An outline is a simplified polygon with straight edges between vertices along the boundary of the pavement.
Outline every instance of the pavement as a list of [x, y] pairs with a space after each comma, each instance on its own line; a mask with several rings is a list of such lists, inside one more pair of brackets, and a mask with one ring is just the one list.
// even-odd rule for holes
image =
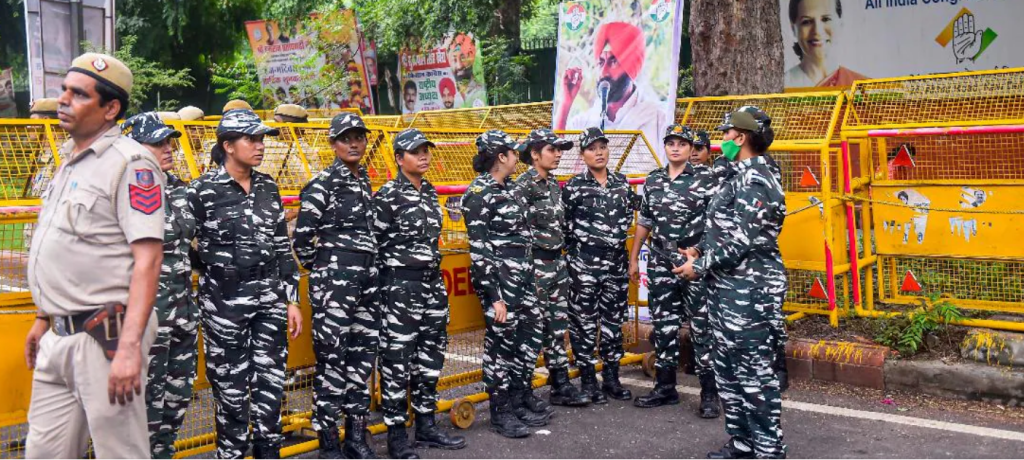
[[[1024, 409], [860, 388], [831, 383], [826, 384], [810, 381], [795, 381], [784, 397], [783, 428], [790, 458], [1020, 458], [1024, 453]], [[651, 409], [634, 408], [631, 401], [610, 401], [608, 405], [576, 409], [560, 407], [548, 427], [533, 429], [534, 435], [522, 440], [505, 439], [490, 431], [487, 404], [478, 405], [476, 422], [467, 430], [453, 429], [445, 416], [440, 424], [468, 438], [468, 447], [458, 451], [418, 450], [423, 458], [704, 458], [708, 451], [718, 449], [726, 440], [723, 419], [703, 420], [695, 416], [699, 387], [695, 377], [680, 375], [681, 405]], [[636, 396], [648, 392], [653, 383], [636, 367], [623, 368], [623, 381]], [[386, 436], [378, 434], [371, 445], [382, 456], [386, 456]], [[545, 399], [549, 391], [547, 387], [537, 390]], [[315, 451], [305, 456], [315, 457]]]

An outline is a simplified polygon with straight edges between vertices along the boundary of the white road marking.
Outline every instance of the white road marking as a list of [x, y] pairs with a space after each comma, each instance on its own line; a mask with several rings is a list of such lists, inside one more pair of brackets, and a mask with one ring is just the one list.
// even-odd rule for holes
[[[783, 400], [783, 408], [829, 415], [884, 422], [946, 431], [958, 433], [1024, 442], [1024, 432], [1011, 431], [935, 420], [884, 413], [860, 410], [789, 400]], [[619, 378], [622, 383], [645, 388], [654, 388], [653, 381], [628, 378]], [[681, 393], [698, 396], [700, 392], [699, 388], [678, 385], [677, 390]]]

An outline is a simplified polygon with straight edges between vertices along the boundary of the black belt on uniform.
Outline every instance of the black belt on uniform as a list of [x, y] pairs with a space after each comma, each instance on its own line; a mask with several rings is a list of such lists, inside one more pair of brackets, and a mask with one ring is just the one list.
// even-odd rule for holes
[[340, 249], [322, 248], [317, 250], [316, 262], [328, 264], [332, 261], [332, 256], [337, 256], [339, 266], [352, 266], [367, 267], [374, 264], [375, 254], [364, 252], [344, 250]]
[[236, 280], [240, 282], [245, 282], [273, 277], [277, 277], [279, 272], [279, 267], [276, 261], [252, 266], [251, 267], [221, 266], [214, 265], [207, 267], [206, 272], [209, 276], [219, 279], [226, 280]]
[[534, 259], [538, 259], [547, 261], [558, 260], [562, 255], [562, 250], [549, 250], [535, 247], [533, 250], [533, 255]]
[[495, 253], [502, 256], [506, 257], [517, 258], [527, 258], [530, 253], [530, 248], [526, 247], [510, 247], [507, 246], [503, 247], [499, 247], [495, 248]]
[[435, 280], [439, 277], [440, 271], [436, 268], [407, 268], [391, 267], [387, 269], [389, 275], [397, 279], [412, 281], [418, 281], [427, 282]]
[[618, 256], [626, 252], [624, 247], [611, 247], [591, 245], [581, 245], [579, 248], [579, 252], [585, 254], [593, 256], [601, 257], [613, 255], [614, 256]]
[[109, 303], [95, 310], [78, 313], [72, 315], [62, 316], [53, 315], [49, 316], [50, 328], [55, 335], [62, 337], [67, 337], [84, 332], [96, 340], [100, 345], [107, 359], [112, 360], [116, 353], [127, 307], [119, 303]]

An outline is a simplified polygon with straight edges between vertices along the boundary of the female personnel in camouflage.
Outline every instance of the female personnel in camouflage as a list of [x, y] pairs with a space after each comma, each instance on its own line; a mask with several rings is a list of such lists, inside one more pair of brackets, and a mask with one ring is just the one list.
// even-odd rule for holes
[[[376, 455], [367, 444], [365, 436], [370, 399], [369, 379], [373, 369], [379, 338], [380, 313], [375, 301], [377, 289], [377, 269], [375, 265], [377, 246], [372, 227], [374, 216], [370, 183], [366, 168], [360, 165], [366, 150], [368, 129], [358, 115], [343, 112], [332, 119], [328, 136], [336, 157], [332, 164], [314, 176], [301, 192], [301, 205], [294, 235], [294, 248], [300, 263], [309, 271], [310, 298], [313, 310], [312, 327], [316, 366], [312, 423], [319, 436], [322, 457], [330, 458], [342, 455], [346, 458], [372, 458]], [[342, 411], [346, 416], [344, 446], [339, 449], [337, 420]]]
[[217, 143], [211, 151], [211, 159], [218, 165], [193, 181], [187, 190], [189, 210], [196, 220], [199, 262], [202, 266], [199, 281], [199, 298], [207, 373], [216, 401], [217, 454], [219, 458], [241, 458], [249, 448], [249, 424], [253, 424], [253, 455], [257, 458], [279, 458], [282, 440], [280, 416], [288, 348], [288, 330], [294, 340], [301, 331], [302, 319], [297, 300], [299, 274], [293, 257], [278, 187], [271, 177], [253, 169], [263, 161], [264, 135], [278, 135], [278, 130], [263, 124], [252, 110], [236, 109], [225, 113], [217, 128]]
[[704, 232], [705, 210], [715, 184], [709, 169], [705, 167], [699, 169], [689, 162], [696, 149], [697, 134], [688, 127], [672, 124], [664, 135], [664, 144], [669, 164], [651, 172], [646, 180], [638, 224], [630, 258], [629, 273], [634, 282], [639, 281], [638, 263], [640, 250], [650, 235], [652, 250], [648, 265], [651, 313], [654, 321], [653, 340], [656, 352], [656, 385], [648, 395], [636, 398], [634, 406], [647, 408], [679, 403], [676, 381], [680, 347], [678, 336], [682, 321], [694, 320], [689, 332], [693, 342], [696, 359], [696, 369], [701, 385], [701, 402], [698, 414], [704, 418], [716, 418], [719, 414], [713, 371], [709, 356], [712, 337], [706, 325], [705, 285], [699, 281], [692, 282], [681, 280], [670, 271], [681, 262], [677, 249], [696, 245]]
[[174, 165], [172, 139], [181, 137], [181, 132], [169, 127], [153, 111], [130, 117], [122, 126], [122, 131], [151, 151], [160, 162], [160, 166], [166, 177], [165, 201], [166, 205], [163, 246], [164, 254], [156, 299], [156, 312], [159, 322], [157, 337], [150, 350], [150, 359], [146, 391], [147, 410], [152, 458], [169, 459], [173, 457], [176, 434], [184, 418], [192, 393], [193, 382], [196, 375], [198, 310], [192, 292], [192, 271], [189, 254], [196, 227], [194, 217], [189, 213], [186, 197], [186, 184], [172, 172]]
[[531, 434], [524, 422], [537, 426], [547, 423], [547, 417], [528, 411], [513, 411], [510, 401], [509, 388], [516, 369], [516, 356], [522, 335], [518, 318], [536, 302], [531, 251], [532, 240], [528, 225], [525, 204], [515, 192], [510, 176], [515, 170], [519, 155], [525, 148], [499, 129], [484, 132], [476, 141], [478, 152], [473, 161], [474, 170], [480, 173], [470, 185], [462, 200], [470, 245], [472, 281], [483, 307], [487, 325], [483, 364], [484, 382], [490, 397], [492, 429], [504, 437], [521, 438]]
[[673, 271], [691, 281], [707, 275], [711, 326], [715, 336], [714, 359], [718, 387], [726, 417], [726, 431], [732, 437], [720, 451], [708, 453], [708, 458], [778, 458], [786, 456], [780, 424], [781, 396], [778, 377], [773, 367], [777, 348], [774, 323], [783, 298], [777, 293], [785, 290], [787, 280], [778, 245], [786, 210], [784, 192], [768, 161], [763, 157], [773, 136], [769, 118], [741, 109], [728, 114], [719, 128], [723, 133], [722, 156], [735, 163], [725, 172], [726, 178], [709, 206], [706, 232], [698, 246], [686, 250], [688, 262]]
[[[570, 336], [573, 351], [581, 373], [582, 392], [590, 394], [593, 404], [606, 404], [608, 396], [621, 400], [633, 399], [631, 392], [623, 387], [619, 380], [619, 365], [624, 353], [623, 347], [622, 326], [626, 319], [629, 281], [627, 275], [628, 256], [625, 243], [639, 200], [624, 175], [608, 170], [608, 139], [599, 128], [589, 128], [583, 132], [580, 145], [587, 170], [575, 176], [567, 183], [562, 192], [562, 200], [566, 209], [568, 260], [569, 272], [573, 288], [570, 300]], [[599, 355], [604, 362], [602, 388], [597, 386], [595, 369], [598, 361], [595, 351], [599, 330], [601, 335]]]

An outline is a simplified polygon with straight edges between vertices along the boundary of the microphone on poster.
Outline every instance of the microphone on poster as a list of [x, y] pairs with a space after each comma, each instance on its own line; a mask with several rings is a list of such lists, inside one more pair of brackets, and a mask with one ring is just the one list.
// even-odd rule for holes
[[606, 81], [601, 81], [598, 85], [598, 92], [600, 97], [601, 107], [601, 129], [604, 130], [604, 123], [607, 115], [608, 101], [608, 96], [610, 89], [610, 84]]

